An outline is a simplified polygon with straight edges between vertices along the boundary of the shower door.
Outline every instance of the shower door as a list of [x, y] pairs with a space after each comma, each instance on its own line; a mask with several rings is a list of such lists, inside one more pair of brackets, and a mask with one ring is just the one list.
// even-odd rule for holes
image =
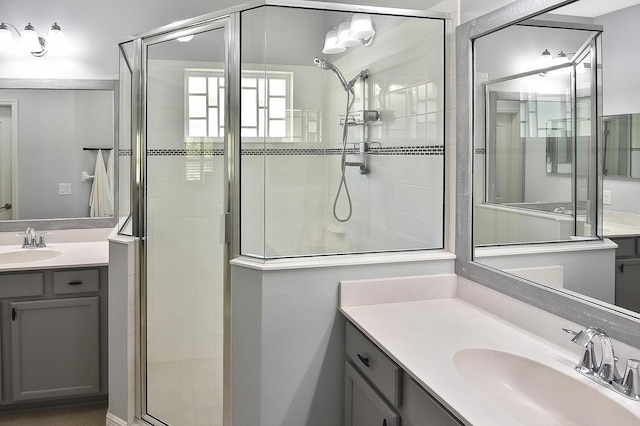
[[150, 423], [176, 425], [222, 425], [223, 417], [224, 294], [228, 248], [220, 223], [228, 209], [227, 127], [226, 100], [228, 19], [217, 19], [205, 23], [144, 38], [142, 48], [144, 154], [144, 220], [142, 291], [142, 339], [141, 343], [142, 385], [141, 416]]

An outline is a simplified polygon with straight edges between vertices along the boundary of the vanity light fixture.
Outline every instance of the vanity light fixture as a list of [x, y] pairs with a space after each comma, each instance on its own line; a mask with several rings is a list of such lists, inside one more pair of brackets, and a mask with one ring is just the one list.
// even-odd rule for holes
[[542, 67], [550, 66], [553, 62], [553, 58], [551, 54], [548, 49], [545, 49], [541, 54], [539, 58], [539, 62]]
[[560, 64], [566, 63], [569, 62], [569, 59], [567, 55], [562, 51], [561, 51], [555, 56], [554, 61], [555, 63]]
[[540, 66], [544, 67], [553, 65], [557, 65], [569, 62], [570, 55], [574, 55], [571, 53], [566, 53], [561, 50], [553, 56], [547, 48], [541, 54], [539, 58], [538, 58]]
[[352, 37], [359, 39], [366, 40], [373, 37], [375, 34], [371, 21], [370, 16], [366, 14], [354, 14], [351, 23], [350, 33]]
[[368, 46], [372, 43], [375, 32], [369, 15], [357, 13], [353, 15], [351, 19], [341, 23], [336, 29], [335, 27], [326, 34], [324, 47], [322, 51], [325, 54], [332, 54], [344, 52], [346, 48], [361, 44]]
[[[21, 32], [12, 24], [5, 22], [0, 22], [0, 51], [11, 51], [16, 50], [17, 44], [22, 51], [30, 53], [36, 57], [42, 57], [49, 51], [63, 51], [66, 46], [66, 38], [59, 25], [55, 22], [51, 25], [46, 39], [39, 37], [34, 27], [29, 23], [25, 26], [23, 31]], [[14, 40], [10, 28], [13, 28], [20, 38], [18, 44]]]
[[332, 54], [341, 53], [347, 49], [343, 46], [338, 45], [338, 31], [336, 27], [326, 34], [324, 46], [322, 52], [325, 54]]
[[337, 45], [345, 47], [351, 47], [356, 45], [360, 43], [360, 40], [351, 33], [351, 21], [346, 21], [339, 25], [338, 30], [338, 34]]
[[[570, 58], [576, 53], [566, 53], [562, 50], [554, 55], [547, 49], [545, 49], [538, 58], [537, 68], [544, 68], [553, 66], [558, 65], [566, 64], [570, 62]], [[580, 63], [581, 64], [576, 64], [576, 72], [579, 74], [584, 72], [584, 65]], [[557, 70], [551, 73], [556, 74], [560, 74], [564, 72], [569, 72], [571, 68], [563, 69], [565, 71]], [[545, 72], [541, 72], [540, 76], [544, 77], [549, 73]]]

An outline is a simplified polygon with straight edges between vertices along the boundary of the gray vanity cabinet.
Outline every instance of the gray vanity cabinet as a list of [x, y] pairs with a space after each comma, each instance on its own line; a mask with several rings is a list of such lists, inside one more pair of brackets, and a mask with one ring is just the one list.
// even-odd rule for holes
[[640, 312], [640, 237], [632, 236], [634, 237], [623, 237], [612, 240], [619, 246], [616, 250], [615, 300], [616, 305], [636, 312]]
[[411, 426], [458, 426], [462, 424], [381, 350], [352, 324], [348, 321], [346, 329], [345, 400], [345, 426], [390, 426], [394, 425]]
[[345, 365], [345, 426], [367, 426], [371, 425], [390, 426], [399, 426], [399, 415], [379, 394], [355, 368], [347, 361]]
[[99, 297], [87, 297], [19, 302], [11, 303], [11, 353], [12, 396], [14, 401], [18, 401], [90, 394], [98, 392], [100, 388], [99, 339]]
[[94, 267], [88, 268], [0, 273], [1, 348], [0, 353], [2, 399], [0, 403], [0, 411], [60, 403], [71, 403], [104, 399], [107, 394], [107, 267]]

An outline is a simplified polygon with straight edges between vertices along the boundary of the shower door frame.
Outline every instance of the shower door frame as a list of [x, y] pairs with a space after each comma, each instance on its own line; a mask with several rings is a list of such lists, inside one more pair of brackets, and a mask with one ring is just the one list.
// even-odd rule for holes
[[239, 111], [240, 49], [239, 45], [240, 17], [239, 13], [209, 15], [178, 22], [134, 37], [134, 72], [132, 78], [133, 93], [132, 130], [133, 144], [131, 166], [133, 171], [132, 188], [132, 234], [140, 240], [139, 273], [139, 308], [136, 320], [138, 336], [136, 347], [136, 418], [153, 425], [166, 425], [163, 421], [148, 413], [147, 398], [147, 287], [147, 226], [146, 219], [147, 209], [146, 188], [147, 118], [148, 46], [190, 35], [220, 29], [224, 31], [226, 89], [224, 103], [224, 169], [223, 214], [221, 218], [221, 241], [224, 245], [222, 258], [223, 266], [223, 424], [230, 424], [231, 403], [230, 399], [231, 299], [231, 273], [230, 260], [236, 251], [239, 238], [239, 183], [236, 177], [239, 164], [239, 145], [240, 117], [233, 111]]

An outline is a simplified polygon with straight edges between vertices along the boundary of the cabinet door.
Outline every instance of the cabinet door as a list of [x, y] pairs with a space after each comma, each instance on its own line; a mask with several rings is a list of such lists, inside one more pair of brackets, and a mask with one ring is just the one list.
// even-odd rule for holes
[[460, 426], [462, 424], [426, 391], [404, 372], [402, 391], [403, 393], [403, 404], [400, 411], [402, 418], [402, 426]]
[[18, 302], [11, 303], [11, 337], [12, 393], [14, 401], [98, 393], [100, 377], [99, 348], [99, 312], [98, 297]]
[[616, 264], [615, 291], [615, 305], [638, 312], [640, 309], [640, 259], [617, 259]]
[[356, 369], [347, 361], [345, 365], [345, 426], [399, 426], [399, 416], [383, 398], [379, 395]]

